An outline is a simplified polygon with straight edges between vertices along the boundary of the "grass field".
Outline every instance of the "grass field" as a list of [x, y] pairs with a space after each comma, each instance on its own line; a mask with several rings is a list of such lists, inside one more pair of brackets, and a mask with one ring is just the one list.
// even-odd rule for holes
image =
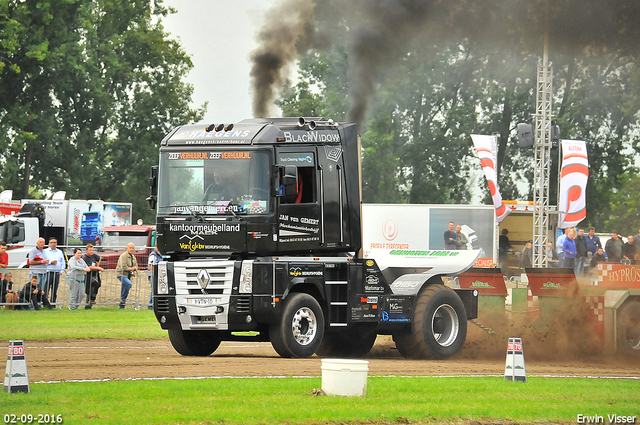
[[167, 332], [161, 329], [152, 311], [145, 309], [137, 311], [130, 309], [121, 310], [111, 307], [95, 307], [89, 310], [80, 309], [76, 310], [61, 309], [33, 311], [25, 310], [10, 310], [0, 309], [0, 340], [21, 339], [58, 339], [81, 338], [123, 338], [144, 339], [167, 338]]
[[[157, 380], [32, 384], [30, 394], [9, 394], [3, 392], [0, 396], [0, 414], [5, 423], [15, 415], [32, 414], [36, 424], [40, 413], [46, 419], [60, 415], [65, 424], [176, 424], [325, 424], [352, 423], [356, 424], [465, 422], [476, 421], [491, 423], [507, 421], [521, 423], [546, 422], [576, 423], [579, 415], [601, 415], [608, 424], [607, 415], [636, 416], [635, 423], [640, 423], [640, 380], [529, 378], [527, 383], [508, 382], [499, 377], [467, 378], [417, 377], [413, 378], [369, 376], [366, 398], [348, 398], [312, 395], [312, 390], [321, 387], [321, 378], [232, 378], [189, 380]], [[9, 339], [123, 338], [167, 338], [150, 311], [119, 310], [111, 308], [95, 308], [91, 310], [17, 311], [0, 311], [0, 344], [5, 345]]]
[[576, 422], [578, 415], [612, 415], [640, 417], [640, 382], [631, 380], [530, 378], [527, 383], [508, 382], [500, 378], [448, 378], [426, 377], [413, 378], [369, 377], [366, 397], [352, 398], [312, 395], [312, 390], [321, 387], [321, 378], [227, 378], [219, 379], [40, 384], [32, 385], [30, 394], [1, 394], [0, 399], [1, 414], [36, 414], [62, 415], [65, 424], [99, 423], [104, 424], [164, 423], [207, 424], [248, 424], [369, 423], [424, 423], [477, 420], [490, 423], [498, 418], [519, 423], [546, 422]]

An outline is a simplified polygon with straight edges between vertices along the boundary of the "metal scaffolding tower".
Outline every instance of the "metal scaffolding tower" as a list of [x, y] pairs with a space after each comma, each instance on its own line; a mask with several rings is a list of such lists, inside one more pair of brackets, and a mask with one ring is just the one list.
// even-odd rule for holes
[[533, 267], [547, 267], [546, 252], [546, 246], [548, 239], [548, 235], [550, 212], [549, 199], [550, 195], [549, 190], [551, 158], [551, 135], [552, 87], [553, 73], [552, 66], [548, 63], [546, 43], [545, 39], [545, 49], [542, 63], [538, 65], [535, 124], [535, 138], [534, 151], [535, 159], [533, 189]]

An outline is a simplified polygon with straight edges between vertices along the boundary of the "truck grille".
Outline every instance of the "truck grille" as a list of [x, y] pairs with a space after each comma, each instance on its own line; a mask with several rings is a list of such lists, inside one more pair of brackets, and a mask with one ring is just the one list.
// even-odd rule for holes
[[210, 279], [204, 290], [206, 294], [231, 295], [231, 291], [234, 271], [234, 262], [225, 260], [206, 260], [208, 261], [180, 262], [176, 262], [174, 272], [175, 272], [176, 294], [194, 294], [203, 294], [202, 288], [198, 280], [198, 276], [202, 270], [206, 270]]

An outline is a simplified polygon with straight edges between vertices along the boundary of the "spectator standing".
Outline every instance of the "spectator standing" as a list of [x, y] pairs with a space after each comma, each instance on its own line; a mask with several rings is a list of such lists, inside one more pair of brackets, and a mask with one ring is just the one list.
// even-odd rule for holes
[[465, 250], [467, 249], [468, 239], [461, 231], [461, 225], [457, 225], [456, 228], [456, 236], [458, 240], [456, 244], [456, 249], [459, 250]]
[[606, 242], [605, 247], [605, 251], [607, 255], [609, 262], [620, 262], [622, 255], [622, 250], [624, 243], [619, 237], [618, 232], [614, 230], [612, 233], [612, 237]]
[[49, 262], [44, 253], [45, 242], [44, 238], [38, 238], [36, 245], [30, 252], [28, 258], [29, 261], [30, 277], [36, 275], [38, 284], [46, 293], [47, 277], [47, 269]]
[[633, 243], [636, 249], [636, 254], [640, 254], [640, 231], [639, 229], [639, 234], [635, 236], [634, 235]]
[[[4, 241], [0, 241], [0, 268], [7, 268], [8, 266], [8, 254], [6, 253], [7, 247], [6, 243]], [[0, 274], [0, 279], [2, 278], [2, 274]]]
[[135, 245], [132, 243], [128, 243], [126, 250], [119, 258], [116, 268], [117, 277], [121, 283], [121, 294], [119, 308], [124, 310], [129, 291], [132, 286], [131, 278], [135, 277], [135, 272], [138, 271], [138, 266], [136, 258], [133, 254], [135, 251]]
[[511, 245], [508, 236], [509, 231], [505, 228], [501, 231], [501, 235], [499, 237], [499, 267], [503, 267], [506, 260], [507, 255], [508, 251], [513, 249]]
[[576, 255], [577, 255], [576, 249], [575, 236], [575, 232], [571, 229], [565, 229], [566, 238], [564, 240], [562, 248], [564, 257], [563, 258], [562, 267], [573, 268], [575, 264]]
[[528, 241], [523, 249], [521, 256], [521, 266], [523, 269], [532, 267], [532, 258], [533, 254], [532, 245], [532, 241]]
[[588, 255], [588, 251], [586, 238], [584, 234], [584, 229], [578, 229], [578, 234], [575, 239], [576, 250], [576, 254], [574, 270], [576, 276], [584, 274], [584, 265], [586, 261]]
[[564, 229], [564, 233], [557, 238], [556, 245], [559, 263], [559, 267], [565, 267], [564, 264], [564, 253], [563, 248], [564, 242], [567, 238], [568, 233], [570, 230], [570, 228], [566, 228], [568, 229]]
[[90, 271], [87, 275], [85, 283], [85, 292], [87, 296], [85, 309], [91, 309], [94, 303], [95, 305], [98, 291], [101, 286], [101, 281], [100, 272], [105, 270], [100, 265], [102, 257], [94, 253], [94, 246], [91, 244], [86, 244], [86, 253], [82, 257], [86, 265], [89, 267]]
[[[10, 272], [4, 275], [5, 279], [0, 279], [0, 292], [2, 295], [2, 301], [8, 304], [17, 303], [19, 298], [18, 290], [13, 291], [13, 286], [12, 273]], [[5, 309], [9, 309], [13, 310], [15, 307], [13, 306], [5, 305]]]
[[622, 258], [626, 259], [627, 260], [634, 261], [636, 258], [636, 250], [634, 242], [634, 236], [629, 234], [628, 238], [628, 242], [623, 245], [622, 254]]
[[[45, 307], [51, 309], [55, 308], [48, 301], [46, 292], [41, 287], [38, 283], [39, 275], [35, 274], [31, 277], [31, 281], [25, 285], [19, 294], [19, 300], [23, 303], [30, 303], [33, 310], [41, 310], [41, 304]], [[29, 309], [29, 307], [22, 306], [23, 309]]]
[[597, 251], [592, 257], [590, 262], [590, 266], [591, 268], [595, 268], [599, 262], [607, 262], [607, 258], [605, 255], [603, 247], [599, 247]]
[[52, 237], [49, 241], [49, 247], [44, 250], [44, 255], [49, 261], [47, 268], [47, 286], [44, 290], [48, 290], [51, 303], [56, 303], [57, 299], [57, 293], [61, 274], [66, 267], [65, 257], [63, 251], [57, 248], [57, 239]]
[[73, 252], [75, 254], [69, 260], [69, 272], [67, 276], [69, 287], [69, 298], [68, 307], [71, 311], [77, 309], [82, 300], [85, 289], [85, 282], [86, 276], [90, 269], [82, 258], [82, 252], [80, 248], [75, 248]]
[[444, 233], [445, 250], [456, 250], [456, 246], [458, 241], [457, 236], [454, 230], [455, 225], [453, 221], [451, 221], [448, 225], [448, 229]]
[[555, 250], [553, 242], [549, 241], [548, 243], [547, 241], [547, 249], [546, 253], [547, 257], [547, 261], [548, 267], [559, 267], [558, 255]]
[[153, 309], [153, 276], [156, 272], [156, 267], [158, 263], [162, 261], [162, 255], [158, 252], [157, 247], [149, 254], [148, 261], [148, 278], [151, 285], [151, 289], [150, 293], [148, 309]]
[[599, 248], [603, 248], [599, 237], [595, 233], [595, 227], [590, 227], [587, 235], [585, 239], [587, 243], [587, 250], [593, 255], [595, 255]]

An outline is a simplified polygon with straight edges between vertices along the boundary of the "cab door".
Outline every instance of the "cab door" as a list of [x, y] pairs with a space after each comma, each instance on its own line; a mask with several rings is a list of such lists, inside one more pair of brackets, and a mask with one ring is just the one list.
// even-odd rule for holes
[[296, 196], [281, 196], [277, 198], [278, 232], [278, 253], [289, 252], [317, 251], [321, 246], [321, 225], [322, 227], [320, 200], [318, 192], [318, 171], [316, 149], [313, 145], [293, 148], [277, 148], [276, 153], [276, 165], [293, 165], [297, 166], [298, 182], [297, 186], [298, 192]]

